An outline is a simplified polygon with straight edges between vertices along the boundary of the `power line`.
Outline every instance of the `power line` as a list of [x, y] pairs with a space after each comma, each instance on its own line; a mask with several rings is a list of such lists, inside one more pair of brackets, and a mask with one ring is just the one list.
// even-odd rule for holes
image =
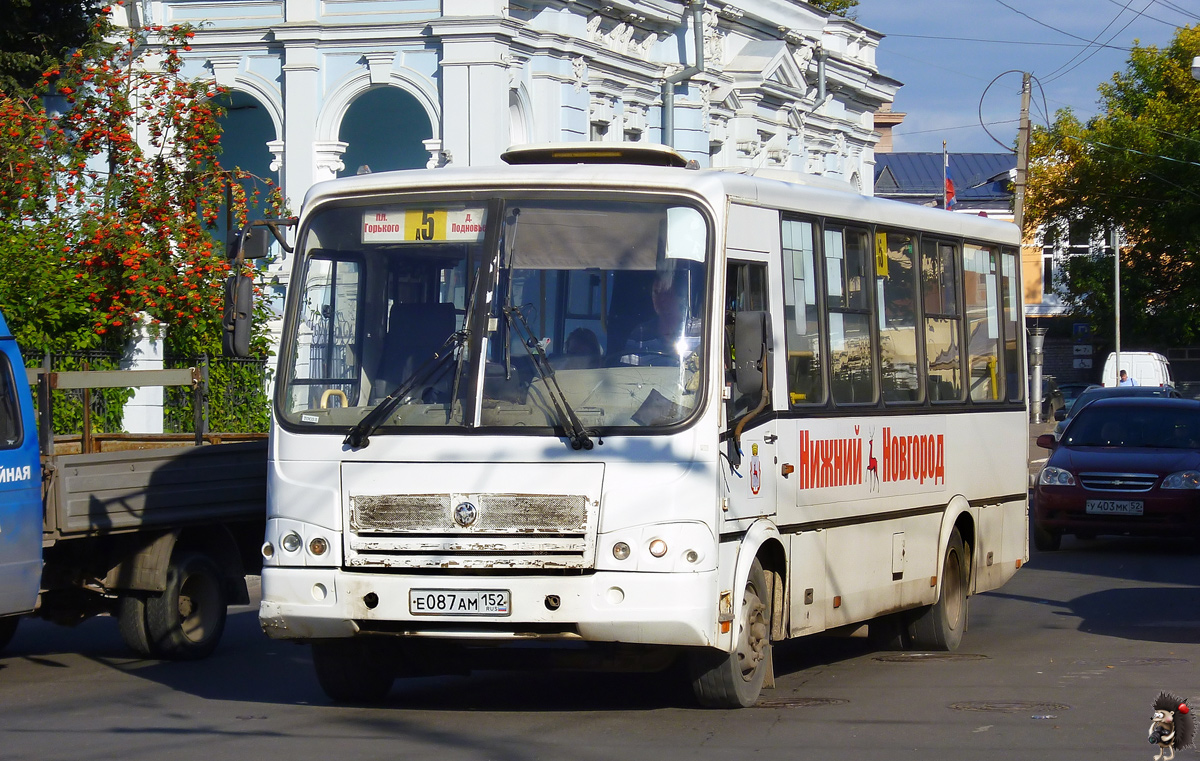
[[1168, 0], [1154, 0], [1159, 4], [1184, 16], [1194, 19], [1200, 20], [1200, 16], [1193, 12], [1183, 8]]
[[[906, 136], [947, 131], [979, 128], [981, 124], [975, 123], [972, 124], [920, 130], [904, 131], [897, 131], [893, 128], [893, 134], [899, 136]], [[1005, 120], [986, 122], [986, 126], [990, 126], [1017, 123], [1020, 119], [1011, 119]]]
[[[1161, 19], [1147, 14], [1144, 10], [1141, 15], [1145, 19], [1157, 22], [1174, 28], [1178, 28], [1179, 24]], [[1177, 8], [1172, 8], [1168, 5], [1167, 7], [1184, 15], [1192, 15], [1182, 10]], [[1119, 6], [1122, 4], [1117, 0], [1108, 0], [1111, 4]], [[1153, 0], [1152, 5], [1160, 0]]]
[[[1076, 59], [1072, 58], [1068, 63], [1051, 73], [1047, 79], [1048, 83], [1073, 71], [1101, 50], [1103, 46], [1096, 46], [1089, 54], [1085, 56], [1074, 65], [1063, 69]], [[1140, 17], [1141, 12], [1135, 12], [1128, 22], [1111, 36], [1106, 42], [1110, 42], [1123, 32], [1135, 21]], [[1134, 1], [1128, 0], [1123, 8], [1105, 28], [1096, 35], [1096, 40], [1106, 30], [1115, 23]], [[1149, 0], [1142, 10], [1150, 7], [1154, 0]], [[1078, 58], [1078, 53], [1074, 58]]]
[[994, 0], [999, 4], [1039, 25], [1068, 37], [1079, 40], [1090, 46], [1093, 42], [1067, 31], [1041, 21], [1026, 13], [1010, 5], [1003, 0]]
[[[886, 37], [926, 39], [948, 41], [1030, 46], [1055, 47], [1086, 48], [1090, 45], [1079, 43], [1047, 42], [1025, 40], [1004, 40], [925, 35], [894, 33], [888, 33]], [[1132, 52], [1132, 48], [1112, 45], [1103, 45], [1103, 47], [1124, 52]]]

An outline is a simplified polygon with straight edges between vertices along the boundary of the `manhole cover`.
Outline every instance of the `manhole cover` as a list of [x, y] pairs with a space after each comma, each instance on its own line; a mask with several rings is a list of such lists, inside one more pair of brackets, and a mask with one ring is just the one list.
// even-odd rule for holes
[[1143, 658], [1125, 658], [1109, 660], [1101, 660], [1085, 659], [1073, 661], [1073, 665], [1105, 666], [1128, 665], [1147, 665], [1151, 666], [1184, 664], [1190, 662], [1186, 659], [1180, 658], [1158, 657], [1147, 657]]
[[1020, 701], [1005, 702], [1001, 701], [969, 701], [951, 704], [949, 708], [953, 710], [985, 712], [1020, 713], [1030, 712], [1037, 714], [1045, 714], [1049, 712], [1070, 710], [1070, 706], [1064, 704], [1044, 702]]
[[910, 653], [899, 652], [882, 654], [873, 659], [880, 662], [901, 663], [910, 663], [934, 661], [938, 662], [957, 661], [970, 661], [987, 659], [988, 656], [978, 654], [935, 652], [916, 652]]
[[775, 708], [806, 707], [844, 704], [850, 702], [845, 699], [792, 696], [785, 696], [781, 697], [772, 697], [760, 698], [754, 707]]

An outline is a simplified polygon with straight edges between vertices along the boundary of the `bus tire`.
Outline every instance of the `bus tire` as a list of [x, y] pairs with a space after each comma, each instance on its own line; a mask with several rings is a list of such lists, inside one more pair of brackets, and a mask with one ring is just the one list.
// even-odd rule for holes
[[117, 609], [118, 629], [122, 640], [128, 648], [140, 657], [149, 657], [152, 653], [151, 641], [147, 626], [146, 611], [146, 604], [143, 598], [132, 593], [125, 593], [118, 598]]
[[923, 650], [952, 651], [958, 648], [967, 622], [967, 605], [969, 582], [968, 575], [969, 563], [959, 531], [954, 528], [948, 542], [942, 566], [942, 590], [937, 602], [916, 612], [910, 626], [911, 644], [914, 649]]
[[0, 651], [3, 651], [11, 641], [14, 636], [20, 620], [20, 616], [7, 616], [0, 619]]
[[167, 571], [166, 588], [162, 594], [149, 597], [146, 602], [146, 621], [152, 653], [163, 658], [175, 660], [194, 660], [206, 657], [214, 651], [222, 635], [226, 619], [228, 600], [225, 580], [216, 564], [208, 555], [198, 552], [182, 552], [173, 555]]
[[323, 691], [334, 703], [366, 705], [381, 703], [391, 690], [395, 677], [392, 655], [379, 641], [368, 638], [358, 637], [354, 638], [314, 641], [312, 647], [312, 658], [318, 681]]
[[1033, 533], [1034, 545], [1037, 550], [1044, 552], [1051, 552], [1060, 550], [1062, 534], [1059, 530], [1048, 528], [1035, 521], [1033, 528]]
[[758, 699], [770, 661], [769, 654], [770, 645], [771, 595], [760, 560], [754, 559], [744, 590], [740, 614], [736, 624], [733, 652], [714, 654], [710, 649], [689, 654], [689, 670], [695, 697], [702, 706], [718, 708], [739, 708], [752, 706]]

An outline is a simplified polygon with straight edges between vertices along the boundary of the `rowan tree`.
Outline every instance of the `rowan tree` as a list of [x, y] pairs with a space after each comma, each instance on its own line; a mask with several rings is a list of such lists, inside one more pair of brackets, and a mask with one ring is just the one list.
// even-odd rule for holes
[[[1129, 341], [1149, 345], [1188, 344], [1200, 339], [1200, 278], [1196, 277], [1200, 256], [1200, 84], [1191, 76], [1191, 62], [1200, 52], [1200, 27], [1179, 28], [1169, 47], [1134, 46], [1125, 69], [1100, 86], [1100, 114], [1083, 123], [1069, 109], [1058, 112], [1051, 126], [1033, 130], [1026, 216], [1027, 232], [1041, 226], [1081, 225], [1099, 233], [1117, 228], [1122, 231], [1122, 336]], [[1110, 248], [1098, 247], [1090, 254], [1068, 258], [1065, 296], [1073, 312], [1111, 334], [1113, 307], [1113, 261]]]

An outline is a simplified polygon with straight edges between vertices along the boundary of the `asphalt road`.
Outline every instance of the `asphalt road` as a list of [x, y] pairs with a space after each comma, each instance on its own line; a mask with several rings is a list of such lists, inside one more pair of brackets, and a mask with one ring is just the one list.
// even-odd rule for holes
[[27, 620], [0, 661], [0, 759], [229, 760], [248, 758], [325, 759], [619, 759], [873, 758], [884, 759], [975, 758], [1148, 759], [1155, 755], [1146, 738], [1151, 702], [1161, 688], [1200, 698], [1200, 556], [1190, 544], [1121, 539], [1081, 542], [1066, 537], [1062, 552], [1037, 555], [1004, 589], [972, 598], [969, 629], [960, 652], [944, 655], [877, 652], [862, 638], [809, 638], [776, 647], [777, 689], [765, 692], [759, 707], [738, 711], [697, 710], [670, 674], [642, 675], [500, 672], [398, 682], [386, 708], [332, 707], [314, 680], [307, 647], [269, 641], [258, 630], [254, 608], [236, 608], [218, 653], [202, 663], [139, 661], [124, 653], [112, 618], [93, 619], [73, 629]]

